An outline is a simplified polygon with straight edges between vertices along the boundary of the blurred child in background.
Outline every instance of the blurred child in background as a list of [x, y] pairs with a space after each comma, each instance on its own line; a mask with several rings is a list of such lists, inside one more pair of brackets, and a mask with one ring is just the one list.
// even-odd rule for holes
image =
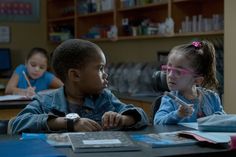
[[50, 89], [55, 88], [61, 87], [63, 84], [60, 80], [51, 73], [47, 71], [49, 62], [49, 58], [45, 49], [35, 47], [30, 51], [26, 58], [25, 65], [22, 64], [18, 66], [15, 70], [8, 83], [6, 87], [5, 94], [15, 94], [24, 95], [30, 97], [34, 96], [37, 92]]

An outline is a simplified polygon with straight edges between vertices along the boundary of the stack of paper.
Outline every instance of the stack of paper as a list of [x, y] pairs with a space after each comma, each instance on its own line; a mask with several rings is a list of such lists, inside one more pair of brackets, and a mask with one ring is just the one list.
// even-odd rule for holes
[[31, 100], [31, 98], [25, 96], [19, 95], [3, 95], [5, 96], [0, 96], [0, 101], [9, 101], [24, 100]]

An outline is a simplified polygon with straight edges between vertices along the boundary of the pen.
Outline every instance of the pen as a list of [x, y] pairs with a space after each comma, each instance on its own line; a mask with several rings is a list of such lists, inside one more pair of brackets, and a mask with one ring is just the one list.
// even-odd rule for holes
[[29, 87], [32, 87], [28, 78], [25, 72], [26, 71], [22, 71], [23, 74], [26, 80]]
[[179, 98], [169, 92], [165, 92], [164, 94], [168, 96], [180, 104], [186, 106], [190, 106], [185, 102], [183, 101]]

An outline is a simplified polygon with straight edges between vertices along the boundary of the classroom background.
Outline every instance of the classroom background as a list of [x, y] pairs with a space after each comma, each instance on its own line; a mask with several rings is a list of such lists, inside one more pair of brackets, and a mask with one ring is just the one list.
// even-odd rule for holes
[[[236, 23], [235, 17], [236, 11], [236, 1], [232, 0], [197, 0], [179, 1], [163, 0], [148, 2], [125, 0], [122, 1], [114, 0], [115, 8], [105, 10], [111, 6], [106, 3], [97, 8], [92, 5], [87, 6], [81, 5], [85, 1], [79, 0], [72, 0], [63, 2], [62, 0], [51, 0], [41, 1], [39, 0], [31, 3], [32, 10], [37, 11], [32, 13], [33, 16], [28, 19], [21, 19], [15, 15], [11, 18], [12, 14], [8, 13], [9, 16], [5, 16], [6, 12], [0, 6], [0, 48], [9, 48], [11, 53], [11, 59], [12, 69], [24, 62], [25, 57], [31, 48], [36, 46], [45, 48], [50, 52], [64, 39], [74, 37], [81, 37], [86, 38], [99, 45], [107, 56], [109, 66], [115, 68], [121, 63], [127, 67], [139, 66], [148, 64], [150, 68], [150, 73], [154, 71], [151, 66], [160, 64], [160, 57], [165, 56], [172, 47], [179, 44], [184, 43], [197, 39], [207, 39], [216, 43], [221, 43], [221, 51], [216, 51], [221, 58], [222, 68], [222, 74], [224, 82], [222, 98], [224, 108], [227, 113], [236, 113], [236, 98], [235, 94], [236, 84], [236, 74], [234, 69], [236, 62], [234, 61], [236, 57], [235, 49]], [[223, 20], [223, 28], [220, 30], [206, 30], [199, 32], [194, 32], [197, 30], [188, 30], [185, 22], [196, 22], [192, 16], [196, 15], [198, 19], [200, 15], [213, 18], [213, 13], [222, 16]], [[157, 24], [166, 22], [167, 17], [172, 17], [174, 24], [174, 32], [157, 32]], [[151, 112], [147, 105], [152, 103], [141, 99], [134, 99], [131, 97], [121, 97], [123, 101], [139, 105], [145, 109], [145, 111]], [[8, 80], [5, 76], [1, 76], [0, 82], [3, 86]], [[147, 30], [142, 29], [147, 23], [152, 26]], [[101, 29], [106, 31], [105, 33], [97, 34], [97, 29]], [[107, 24], [117, 26], [107, 30]], [[68, 32], [62, 35], [55, 34], [58, 30], [62, 33]], [[75, 8], [80, 10], [74, 14], [73, 10]], [[63, 15], [58, 14], [60, 10], [63, 10]], [[24, 3], [30, 3], [30, 1], [25, 0]], [[154, 18], [154, 22], [149, 20]], [[86, 15], [89, 11], [90, 16]], [[146, 17], [140, 16], [145, 15]]]

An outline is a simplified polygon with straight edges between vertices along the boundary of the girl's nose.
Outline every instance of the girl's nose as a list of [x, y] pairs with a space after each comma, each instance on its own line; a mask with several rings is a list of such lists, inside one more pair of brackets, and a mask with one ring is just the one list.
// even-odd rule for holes
[[35, 68], [36, 71], [39, 71], [40, 69], [37, 65]]
[[169, 70], [168, 72], [168, 76], [173, 76], [171, 77], [175, 76], [175, 74], [174, 70]]

